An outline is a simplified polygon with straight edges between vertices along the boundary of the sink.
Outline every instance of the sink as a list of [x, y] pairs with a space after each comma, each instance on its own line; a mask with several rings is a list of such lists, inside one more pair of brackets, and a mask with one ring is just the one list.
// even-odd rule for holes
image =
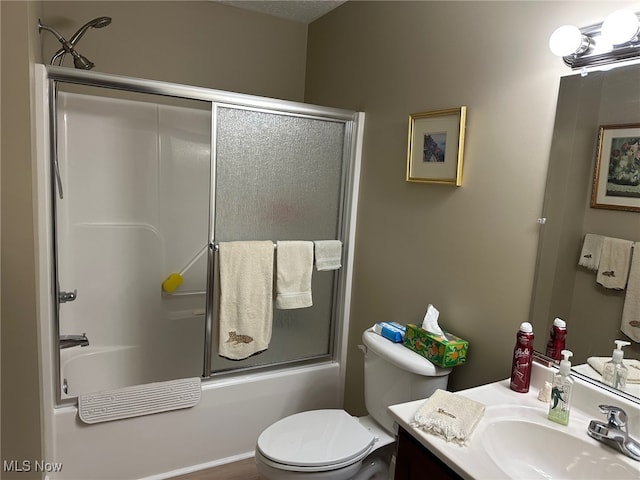
[[632, 438], [640, 439], [640, 406], [580, 378], [575, 379], [571, 415], [567, 426], [547, 420], [548, 403], [538, 400], [539, 388], [557, 372], [554, 368], [534, 362], [530, 392], [523, 394], [511, 391], [509, 379], [464, 390], [456, 393], [486, 405], [484, 413], [464, 447], [458, 445], [416, 428], [412, 424], [416, 411], [424, 404], [424, 400], [417, 400], [389, 407], [389, 411], [396, 422], [416, 439], [423, 447], [445, 463], [457, 476], [466, 480], [506, 479], [523, 480], [550, 479], [575, 480], [640, 480], [640, 463], [626, 456], [621, 452], [589, 436], [587, 428], [592, 420], [606, 421], [606, 417], [599, 409], [598, 405], [615, 405], [628, 413], [627, 427]]
[[[604, 445], [590, 441], [584, 428], [578, 430], [584, 438], [574, 435], [575, 431], [550, 423], [540, 412], [525, 408], [513, 408], [512, 415], [504, 415], [504, 410], [499, 417], [490, 414], [481, 433], [483, 446], [490, 458], [505, 475], [510, 478], [545, 479], [563, 478], [598, 479], [639, 479], [638, 468], [627, 463], [620, 454]], [[517, 452], [514, 456], [514, 446], [517, 446]]]

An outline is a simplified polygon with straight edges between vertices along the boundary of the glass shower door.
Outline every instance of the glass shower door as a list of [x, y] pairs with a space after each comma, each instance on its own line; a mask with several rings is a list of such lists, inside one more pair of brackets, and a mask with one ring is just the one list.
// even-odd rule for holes
[[[127, 98], [115, 98], [112, 90], [85, 88], [78, 94], [75, 88], [62, 85], [57, 97], [58, 166], [59, 180], [56, 184], [56, 270], [59, 289], [58, 328], [60, 336], [60, 376], [62, 398], [103, 390], [158, 381], [201, 375], [203, 367], [203, 336], [206, 302], [209, 223], [211, 118], [209, 102], [180, 102], [159, 96], [129, 94]], [[182, 283], [170, 292], [162, 289], [163, 281], [173, 272], [181, 274]], [[76, 342], [85, 333], [88, 342]]]
[[[215, 242], [262, 240], [318, 240], [342, 239], [341, 214], [345, 183], [345, 142], [347, 127], [345, 122], [279, 112], [216, 105], [214, 109], [215, 125], [215, 201], [214, 236]], [[227, 332], [220, 332], [214, 313], [211, 369], [214, 374], [233, 369], [331, 356], [335, 311], [336, 280], [341, 271], [318, 271], [314, 269], [312, 275], [313, 307], [289, 310], [274, 309], [271, 342], [267, 350], [244, 360], [232, 361], [217, 355], [219, 334], [226, 338]]]

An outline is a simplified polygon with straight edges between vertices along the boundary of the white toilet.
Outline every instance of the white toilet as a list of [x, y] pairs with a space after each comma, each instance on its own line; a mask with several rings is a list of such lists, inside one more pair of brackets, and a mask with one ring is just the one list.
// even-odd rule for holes
[[260, 474], [269, 480], [376, 480], [389, 478], [389, 461], [395, 439], [395, 430], [393, 421], [386, 408], [391, 405], [429, 397], [436, 389], [446, 389], [451, 369], [439, 368], [424, 358], [400, 344], [393, 343], [368, 329], [363, 334], [365, 403], [369, 416], [357, 418], [340, 409], [315, 410], [295, 414], [277, 421], [262, 432], [258, 438], [255, 454], [257, 468]]

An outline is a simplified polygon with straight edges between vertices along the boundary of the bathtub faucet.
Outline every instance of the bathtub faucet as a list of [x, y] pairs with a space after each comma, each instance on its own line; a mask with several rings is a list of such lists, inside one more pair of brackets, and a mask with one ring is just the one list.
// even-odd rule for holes
[[84, 347], [89, 345], [89, 340], [84, 332], [82, 335], [60, 335], [59, 341], [61, 350], [62, 349], [78, 346]]

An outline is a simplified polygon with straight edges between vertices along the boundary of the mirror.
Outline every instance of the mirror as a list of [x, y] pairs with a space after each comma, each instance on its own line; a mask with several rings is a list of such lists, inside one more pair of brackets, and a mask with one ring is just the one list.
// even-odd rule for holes
[[[600, 72], [562, 77], [560, 85], [542, 216], [546, 219], [541, 229], [530, 316], [536, 334], [535, 351], [545, 353], [551, 325], [556, 316], [567, 322], [567, 338], [566, 347], [574, 352], [572, 360], [575, 370], [599, 379], [600, 375], [585, 363], [591, 357], [611, 357], [615, 339], [631, 340], [620, 331], [626, 292], [604, 288], [596, 283], [596, 272], [578, 265], [585, 234], [589, 233], [640, 242], [640, 212], [627, 210], [591, 207], [592, 187], [597, 154], [599, 127], [603, 125], [640, 125], [640, 66], [635, 65]], [[632, 342], [625, 350], [625, 359], [640, 359], [640, 344]], [[640, 397], [640, 384], [628, 383], [627, 393]], [[631, 196], [640, 200], [640, 185], [632, 189]]]

